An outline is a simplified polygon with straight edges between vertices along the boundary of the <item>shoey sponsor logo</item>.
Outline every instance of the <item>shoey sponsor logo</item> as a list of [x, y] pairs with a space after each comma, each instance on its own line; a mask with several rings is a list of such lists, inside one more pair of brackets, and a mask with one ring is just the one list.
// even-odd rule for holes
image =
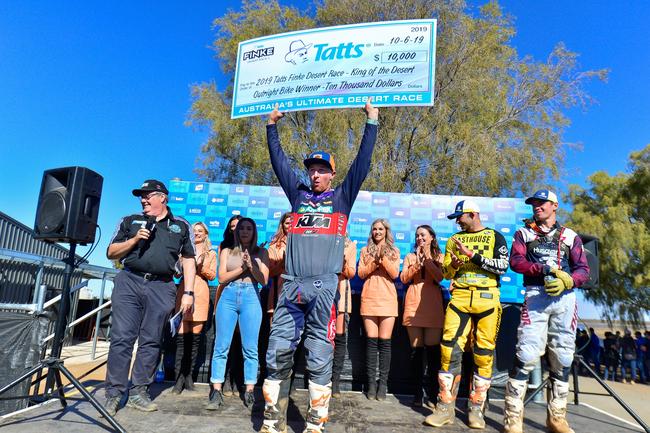
[[508, 199], [510, 200], [494, 200], [493, 205], [495, 210], [505, 212], [511, 212], [515, 209], [515, 204], [512, 200]]
[[170, 193], [187, 193], [189, 190], [190, 182], [184, 181], [172, 180], [169, 184], [169, 189]]
[[169, 207], [172, 211], [174, 215], [185, 215], [186, 213], [186, 205], [181, 203], [171, 203], [171, 201], [168, 205]]
[[414, 207], [421, 208], [430, 209], [431, 205], [431, 200], [428, 196], [414, 194], [412, 197], [411, 205]]
[[420, 220], [429, 221], [432, 219], [432, 212], [430, 208], [411, 208], [410, 211], [411, 218], [414, 219]]
[[228, 184], [223, 184], [209, 183], [208, 193], [212, 195], [220, 195], [227, 196], [229, 193], [230, 189], [230, 185]]
[[249, 197], [245, 196], [229, 195], [227, 205], [230, 207], [247, 207], [248, 205], [248, 198]]
[[263, 208], [249, 207], [246, 212], [246, 216], [255, 220], [266, 220], [268, 216], [268, 210], [265, 208]]
[[290, 207], [289, 202], [286, 197], [285, 195], [281, 196], [269, 197], [268, 208], [283, 209], [289, 210]]
[[268, 198], [266, 197], [250, 197], [249, 200], [249, 206], [252, 207], [267, 207], [268, 203]]
[[204, 193], [200, 192], [202, 193], [190, 193], [187, 198], [187, 203], [191, 205], [202, 205], [207, 204], [208, 195]]
[[266, 197], [269, 195], [271, 187], [267, 186], [250, 186], [250, 194], [251, 196], [262, 197]]
[[515, 224], [518, 222], [515, 218], [515, 213], [511, 212], [496, 212], [494, 215], [494, 220], [496, 223], [505, 224]]
[[368, 213], [356, 213], [351, 216], [351, 221], [356, 224], [370, 224], [373, 220], [373, 215], [372, 215]]
[[379, 206], [381, 207], [373, 207], [372, 210], [371, 215], [372, 213], [374, 219], [380, 218], [389, 219], [390, 217], [391, 209], [388, 207], [383, 207]]
[[355, 44], [351, 42], [343, 42], [336, 46], [331, 46], [327, 43], [317, 44], [313, 47], [317, 49], [315, 61], [334, 60], [358, 58], [362, 56], [363, 52], [362, 50], [363, 44]]
[[205, 206], [187, 206], [187, 211], [186, 209], [187, 214], [192, 215], [204, 215], [205, 213]]
[[234, 185], [230, 185], [230, 189], [229, 193], [231, 194], [248, 195], [249, 193], [249, 186], [244, 185], [240, 185], [232, 184]]
[[226, 215], [227, 208], [224, 206], [213, 206], [209, 205], [207, 206], [206, 207], [206, 216], [219, 218], [227, 216]]
[[410, 208], [411, 206], [411, 198], [405, 195], [390, 195], [389, 200], [390, 206], [393, 208]]
[[222, 227], [222, 222], [218, 219], [207, 219], [206, 221], [206, 225], [210, 228], [218, 228]]
[[226, 203], [227, 201], [228, 196], [226, 195], [214, 195], [210, 194], [207, 201], [209, 205], [218, 205]]
[[404, 218], [409, 219], [410, 217], [410, 209], [408, 208], [393, 208], [392, 211], [392, 216], [396, 217], [397, 218]]

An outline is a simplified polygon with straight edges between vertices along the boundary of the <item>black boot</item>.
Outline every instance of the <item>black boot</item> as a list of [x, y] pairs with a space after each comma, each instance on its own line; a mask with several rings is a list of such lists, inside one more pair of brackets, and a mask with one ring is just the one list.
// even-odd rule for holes
[[176, 337], [176, 343], [175, 366], [174, 372], [176, 379], [175, 384], [171, 391], [174, 394], [179, 394], [182, 392], [185, 381], [185, 378], [183, 370], [184, 342], [184, 334], [178, 334]]
[[376, 389], [377, 385], [376, 376], [377, 372], [378, 340], [377, 338], [367, 338], [366, 355], [366, 366], [367, 380], [366, 397], [369, 399], [375, 399], [376, 395]]
[[346, 334], [336, 334], [334, 342], [335, 342], [334, 355], [333, 359], [332, 374], [332, 397], [337, 398], [341, 397], [339, 384], [340, 380], [340, 376], [343, 369], [345, 357], [346, 347]]
[[389, 374], [391, 362], [391, 339], [378, 339], [379, 351], [379, 383], [376, 398], [378, 400], [385, 400], [387, 391], [387, 382]]
[[432, 346], [425, 346], [425, 349], [427, 357], [427, 372], [428, 376], [427, 387], [427, 394], [428, 398], [427, 405], [435, 407], [439, 390], [438, 373], [441, 367], [441, 358], [440, 345], [436, 345]]
[[199, 348], [201, 341], [201, 334], [190, 334], [191, 347], [191, 351], [190, 355], [187, 359], [187, 367], [185, 377], [185, 389], [188, 391], [195, 391], [193, 379], [193, 371], [196, 361]]
[[423, 361], [424, 347], [416, 347], [411, 349], [411, 366], [413, 374], [413, 380], [415, 388], [413, 404], [414, 407], [421, 407], [423, 398]]

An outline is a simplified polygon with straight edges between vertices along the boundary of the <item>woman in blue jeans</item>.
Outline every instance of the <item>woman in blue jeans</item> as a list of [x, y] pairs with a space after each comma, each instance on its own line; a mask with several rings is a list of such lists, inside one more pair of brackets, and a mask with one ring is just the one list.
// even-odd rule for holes
[[225, 285], [218, 302], [215, 314], [215, 332], [216, 336], [213, 353], [211, 369], [211, 380], [212, 388], [206, 410], [219, 410], [224, 404], [222, 388], [224, 380], [227, 358], [235, 327], [239, 323], [244, 361], [244, 381], [245, 385], [244, 404], [251, 410], [254, 404], [254, 386], [257, 382], [258, 364], [258, 341], [262, 312], [258, 290], [268, 282], [268, 254], [266, 249], [258, 247], [256, 224], [251, 218], [242, 218], [236, 226], [233, 247], [221, 249], [218, 274], [220, 283]]

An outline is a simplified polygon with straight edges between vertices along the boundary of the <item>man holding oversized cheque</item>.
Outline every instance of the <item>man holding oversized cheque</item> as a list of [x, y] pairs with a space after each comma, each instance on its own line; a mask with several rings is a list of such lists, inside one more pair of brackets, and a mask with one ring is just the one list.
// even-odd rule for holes
[[314, 152], [304, 162], [310, 181], [310, 187], [300, 182], [281, 146], [276, 124], [284, 115], [276, 108], [270, 113], [267, 128], [267, 138], [272, 166], [280, 183], [290, 202], [292, 209], [291, 225], [287, 235], [284, 283], [273, 318], [267, 353], [268, 376], [263, 385], [265, 404], [264, 422], [261, 432], [276, 433], [288, 431], [286, 417], [294, 352], [305, 332], [306, 363], [309, 374], [309, 392], [310, 404], [305, 432], [320, 433], [328, 417], [328, 410], [331, 393], [331, 380], [336, 318], [336, 295], [338, 291], [338, 275], [342, 268], [347, 223], [350, 212], [363, 182], [369, 172], [372, 154], [377, 135], [378, 111], [368, 97], [364, 109], [367, 119], [359, 151], [341, 185], [332, 190], [332, 180], [337, 173], [333, 156], [324, 151]]
[[239, 43], [231, 117], [238, 118], [271, 113], [276, 103], [282, 112], [331, 108], [357, 107], [371, 95], [376, 106], [433, 106], [436, 19], [422, 19], [358, 24], [305, 30], [257, 38]]

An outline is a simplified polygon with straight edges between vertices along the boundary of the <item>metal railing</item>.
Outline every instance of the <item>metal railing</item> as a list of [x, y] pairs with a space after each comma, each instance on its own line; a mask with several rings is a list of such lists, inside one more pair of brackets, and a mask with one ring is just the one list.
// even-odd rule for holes
[[[34, 292], [31, 303], [22, 303], [0, 302], [0, 309], [11, 311], [21, 311], [31, 314], [40, 314], [60, 302], [61, 298], [60, 294], [45, 302], [46, 294], [49, 286], [42, 283], [45, 268], [53, 269], [64, 268], [66, 264], [60, 259], [0, 248], [0, 258], [14, 262], [30, 264], [38, 266], [34, 283]], [[110, 299], [105, 301], [106, 282], [111, 281], [119, 271], [117, 269], [102, 267], [83, 263], [76, 267], [82, 274], [83, 281], [70, 289], [71, 296], [88, 285], [90, 279], [102, 279], [98, 300], [100, 305], [89, 312], [69, 323], [66, 328], [69, 333], [77, 325], [95, 316], [95, 325], [92, 340], [91, 360], [95, 359], [100, 326], [104, 309], [111, 306]], [[54, 332], [45, 338], [43, 342], [44, 347], [54, 338]], [[72, 313], [76, 313], [76, 304], [75, 308], [71, 308]]]

